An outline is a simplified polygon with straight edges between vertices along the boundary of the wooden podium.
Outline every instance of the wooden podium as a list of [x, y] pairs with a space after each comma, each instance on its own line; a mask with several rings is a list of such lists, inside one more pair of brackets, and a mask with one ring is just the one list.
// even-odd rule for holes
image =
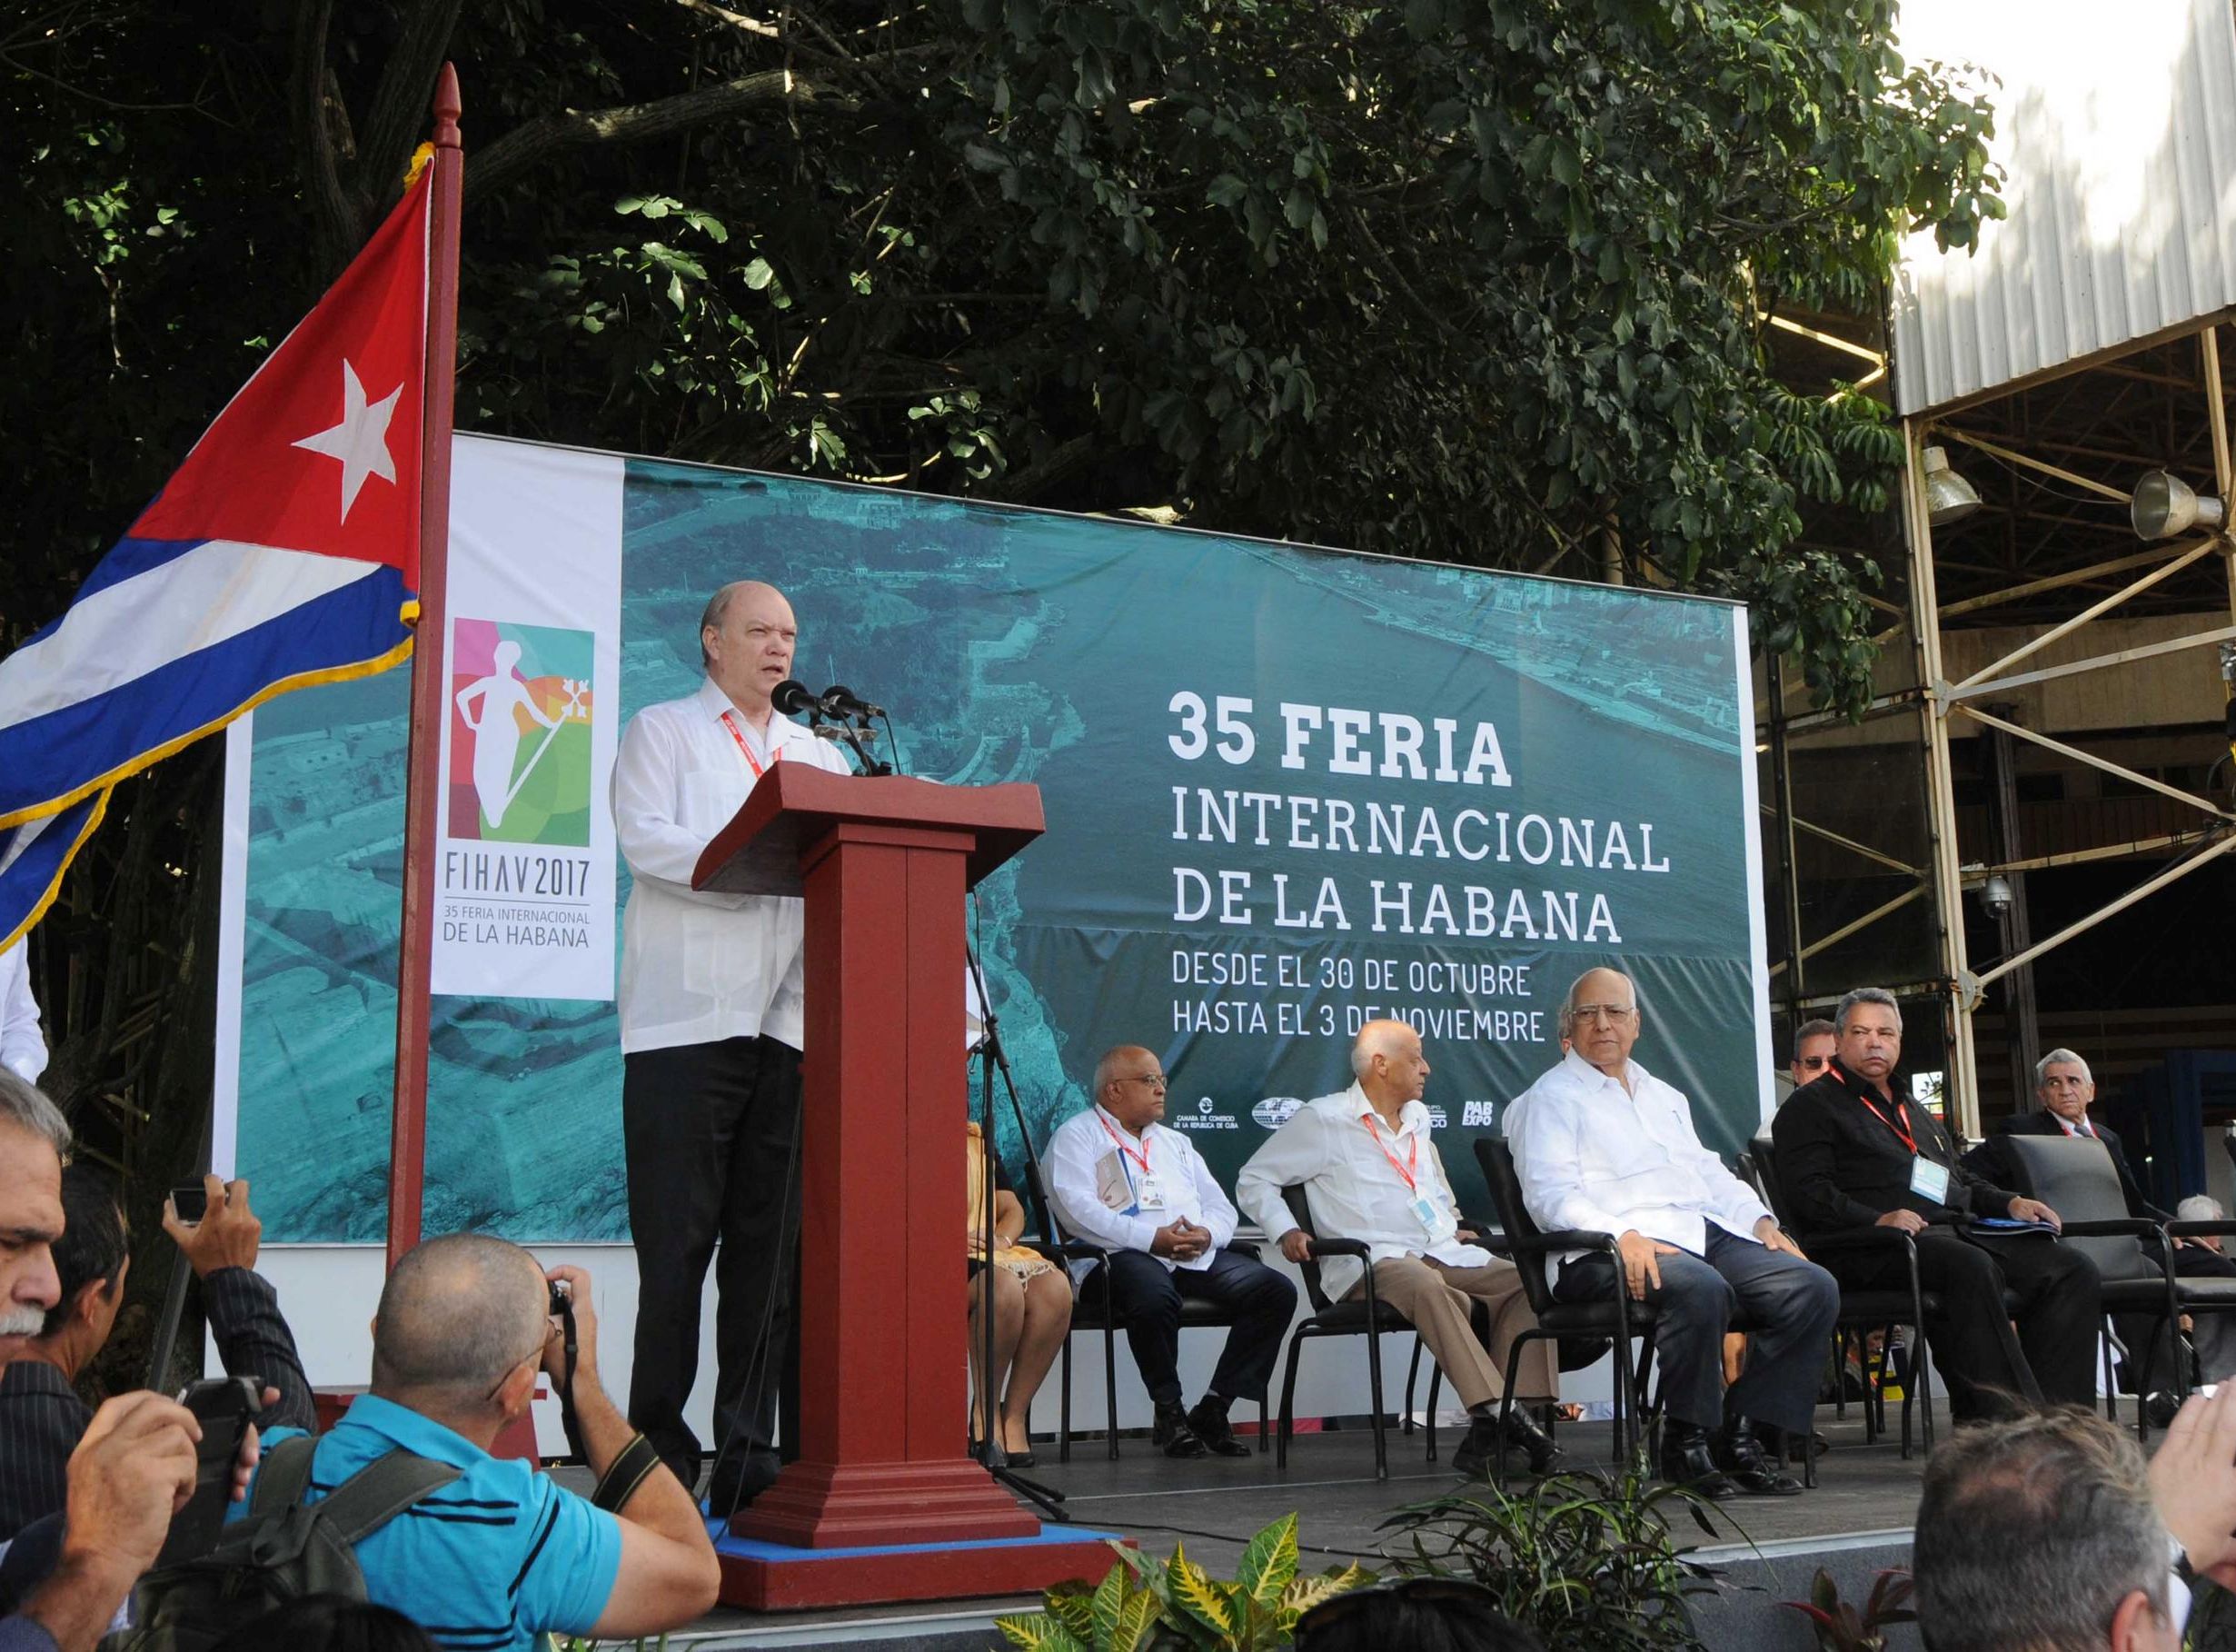
[[[965, 893], [1045, 830], [1038, 791], [1028, 783], [963, 789], [904, 778], [866, 778], [778, 762], [699, 860], [694, 889], [806, 898], [801, 1255], [800, 1457], [731, 1523], [740, 1544], [724, 1544], [725, 1600], [765, 1607], [1010, 1592], [1108, 1568], [1101, 1543], [1042, 1525], [967, 1454]], [[850, 1551], [850, 1564], [788, 1565], [771, 1550]], [[957, 1566], [956, 1546], [970, 1549], [969, 1567]]]

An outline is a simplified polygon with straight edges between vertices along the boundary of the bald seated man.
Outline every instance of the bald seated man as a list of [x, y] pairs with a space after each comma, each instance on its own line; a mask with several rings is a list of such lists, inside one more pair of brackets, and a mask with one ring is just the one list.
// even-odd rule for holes
[[[1456, 1472], [1481, 1478], [1509, 1446], [1526, 1451], [1532, 1472], [1545, 1474], [1562, 1467], [1563, 1454], [1520, 1407], [1557, 1401], [1557, 1374], [1552, 1343], [1534, 1340], [1523, 1353], [1516, 1406], [1501, 1437], [1497, 1413], [1507, 1379], [1494, 1351], [1508, 1348], [1518, 1330], [1535, 1325], [1514, 1265], [1469, 1242], [1421, 1100], [1430, 1070], [1418, 1032], [1402, 1021], [1377, 1020], [1363, 1026], [1351, 1050], [1352, 1086], [1306, 1103], [1259, 1148], [1237, 1178], [1237, 1201], [1294, 1263], [1312, 1256], [1312, 1239], [1294, 1222], [1282, 1189], [1301, 1183], [1317, 1232], [1368, 1244], [1376, 1295], [1412, 1323], [1472, 1417], [1468, 1436], [1452, 1457]], [[1330, 1257], [1321, 1266], [1327, 1290], [1340, 1299], [1364, 1292], [1361, 1265], [1355, 1258]], [[1473, 1308], [1484, 1303], [1491, 1323], [1487, 1346], [1474, 1332]]]
[[750, 579], [723, 585], [707, 602], [697, 636], [706, 675], [692, 694], [642, 709], [623, 731], [611, 784], [615, 838], [631, 871], [618, 995], [624, 1071], [621, 1104], [629, 1209], [641, 1279], [629, 1415], [686, 1487], [697, 1487], [705, 1448], [683, 1417], [700, 1364], [701, 1287], [720, 1240], [711, 1506], [719, 1516], [746, 1505], [777, 1476], [777, 1391], [795, 1385], [789, 1280], [800, 1210], [796, 1187], [785, 1185], [800, 1126], [803, 1008], [803, 901], [691, 890], [699, 857], [778, 761], [849, 772], [835, 747], [773, 710], [771, 692], [791, 674], [799, 629], [790, 603], [774, 586]]
[[[310, 1502], [396, 1448], [457, 1468], [462, 1474], [355, 1545], [368, 1598], [420, 1621], [440, 1621], [439, 1641], [479, 1652], [526, 1652], [544, 1636], [630, 1639], [673, 1631], [713, 1607], [720, 1568], [696, 1502], [605, 1394], [599, 1378], [597, 1323], [589, 1274], [569, 1266], [546, 1270], [522, 1248], [486, 1235], [461, 1234], [428, 1240], [408, 1253], [389, 1277], [374, 1321], [372, 1385], [314, 1450]], [[489, 1454], [502, 1429], [527, 1413], [540, 1371], [563, 1383], [566, 1358], [560, 1322], [549, 1313], [553, 1282], [570, 1292], [577, 1341], [572, 1399], [588, 1467], [599, 1480], [593, 1501], [561, 1488], [546, 1474]], [[273, 1429], [266, 1449], [300, 1431]], [[246, 1502], [234, 1505], [228, 1519], [244, 1517]]]
[[[1247, 1457], [1250, 1449], [1236, 1438], [1227, 1413], [1236, 1398], [1263, 1398], [1297, 1300], [1294, 1283], [1232, 1244], [1237, 1211], [1187, 1136], [1164, 1126], [1168, 1080], [1156, 1051], [1121, 1045], [1102, 1056], [1093, 1075], [1094, 1105], [1058, 1128], [1046, 1152], [1049, 1195], [1065, 1229], [1110, 1250], [1108, 1264], [1078, 1259], [1071, 1263], [1082, 1294], [1105, 1291], [1124, 1326], [1134, 1358], [1155, 1408], [1152, 1441], [1170, 1458]], [[1208, 1385], [1195, 1408], [1185, 1408], [1178, 1362], [1179, 1320], [1184, 1300], [1208, 1300], [1230, 1309], [1235, 1319]]]
[[[1565, 1301], [1611, 1300], [1617, 1290], [1657, 1309], [1655, 1351], [1666, 1413], [1662, 1474], [1709, 1496], [1799, 1494], [1802, 1483], [1773, 1465], [1755, 1432], [1764, 1426], [1806, 1437], [1839, 1299], [1835, 1279], [1804, 1256], [1757, 1195], [1698, 1139], [1686, 1097], [1632, 1059], [1643, 1019], [1635, 983], [1619, 970], [1588, 970], [1572, 983], [1557, 1022], [1570, 1050], [1507, 1110], [1505, 1129], [1526, 1208], [1542, 1229], [1604, 1232], [1617, 1238], [1617, 1254], [1576, 1250], [1561, 1259], [1554, 1293]], [[1743, 1374], [1727, 1388], [1721, 1352], [1734, 1316], [1744, 1309], [1753, 1327]]]

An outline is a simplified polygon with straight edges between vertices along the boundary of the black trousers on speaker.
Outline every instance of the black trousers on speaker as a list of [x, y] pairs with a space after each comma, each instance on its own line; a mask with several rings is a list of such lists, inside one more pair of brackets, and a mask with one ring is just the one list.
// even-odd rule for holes
[[712, 1505], [718, 1514], [745, 1503], [774, 1478], [781, 1459], [775, 1447], [780, 1390], [787, 1418], [797, 1416], [797, 1355], [791, 1333], [800, 1212], [793, 1145], [800, 1120], [800, 1052], [765, 1036], [629, 1053], [624, 1058], [623, 1126], [631, 1225], [639, 1269], [639, 1300], [628, 1417], [688, 1488], [696, 1487], [704, 1448], [683, 1418], [699, 1359], [701, 1291], [710, 1259], [718, 1254]]

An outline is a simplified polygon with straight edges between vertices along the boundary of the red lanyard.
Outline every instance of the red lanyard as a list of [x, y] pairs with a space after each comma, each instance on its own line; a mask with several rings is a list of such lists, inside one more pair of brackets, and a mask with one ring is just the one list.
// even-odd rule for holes
[[1362, 1117], [1361, 1121], [1393, 1168], [1404, 1180], [1409, 1190], [1417, 1193], [1416, 1182], [1418, 1135], [1408, 1139], [1408, 1161], [1401, 1166], [1388, 1146], [1384, 1143], [1379, 1131], [1371, 1117]]
[[1135, 1159], [1145, 1176], [1152, 1174], [1146, 1139], [1141, 1150], [1138, 1153], [1128, 1148], [1119, 1132], [1114, 1130], [1098, 1108], [1095, 1116], [1124, 1156]]
[[1902, 1121], [1899, 1125], [1882, 1111], [1869, 1097], [1858, 1094], [1858, 1099], [1898, 1137], [1914, 1156], [1920, 1152], [1913, 1134], [1908, 1127], [1906, 1102], [1897, 1104]]
[[[756, 758], [730, 711], [726, 711], [721, 714], [720, 721], [731, 734], [740, 751], [744, 756], [756, 780], [761, 777], [764, 771], [763, 764]], [[780, 760], [781, 753], [771, 740], [770, 744], [771, 754], [769, 760], [771, 764]]]

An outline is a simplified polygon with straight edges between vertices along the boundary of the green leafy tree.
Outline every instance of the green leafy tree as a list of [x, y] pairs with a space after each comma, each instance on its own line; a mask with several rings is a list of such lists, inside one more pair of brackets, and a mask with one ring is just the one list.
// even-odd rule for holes
[[[1795, 545], [1804, 512], [1879, 512], [1900, 453], [1883, 406], [1861, 393], [1801, 393], [1772, 372], [1764, 318], [1789, 308], [1873, 308], [1901, 230], [1923, 224], [1958, 247], [2001, 209], [1984, 152], [1989, 107], [1897, 52], [1892, 0], [30, 0], [0, 15], [0, 503], [14, 534], [0, 567], [0, 624], [11, 644], [52, 617], [270, 346], [300, 317], [396, 196], [442, 60], [461, 65], [468, 139], [460, 427], [1159, 520], [1494, 567], [1628, 577], [1747, 599], [1764, 647], [1797, 655], [1820, 700], [1853, 710], [1869, 693], [1868, 561]], [[110, 827], [150, 811], [169, 850], [127, 867], [105, 849], [72, 884], [41, 980], [50, 1003], [101, 1000], [79, 980], [171, 967], [182, 1007], [207, 986], [179, 943], [207, 811], [177, 775], [120, 793]], [[127, 1124], [207, 1094], [175, 1051], [160, 1096], [120, 1065], [114, 1016], [65, 1014], [65, 1065]]]

